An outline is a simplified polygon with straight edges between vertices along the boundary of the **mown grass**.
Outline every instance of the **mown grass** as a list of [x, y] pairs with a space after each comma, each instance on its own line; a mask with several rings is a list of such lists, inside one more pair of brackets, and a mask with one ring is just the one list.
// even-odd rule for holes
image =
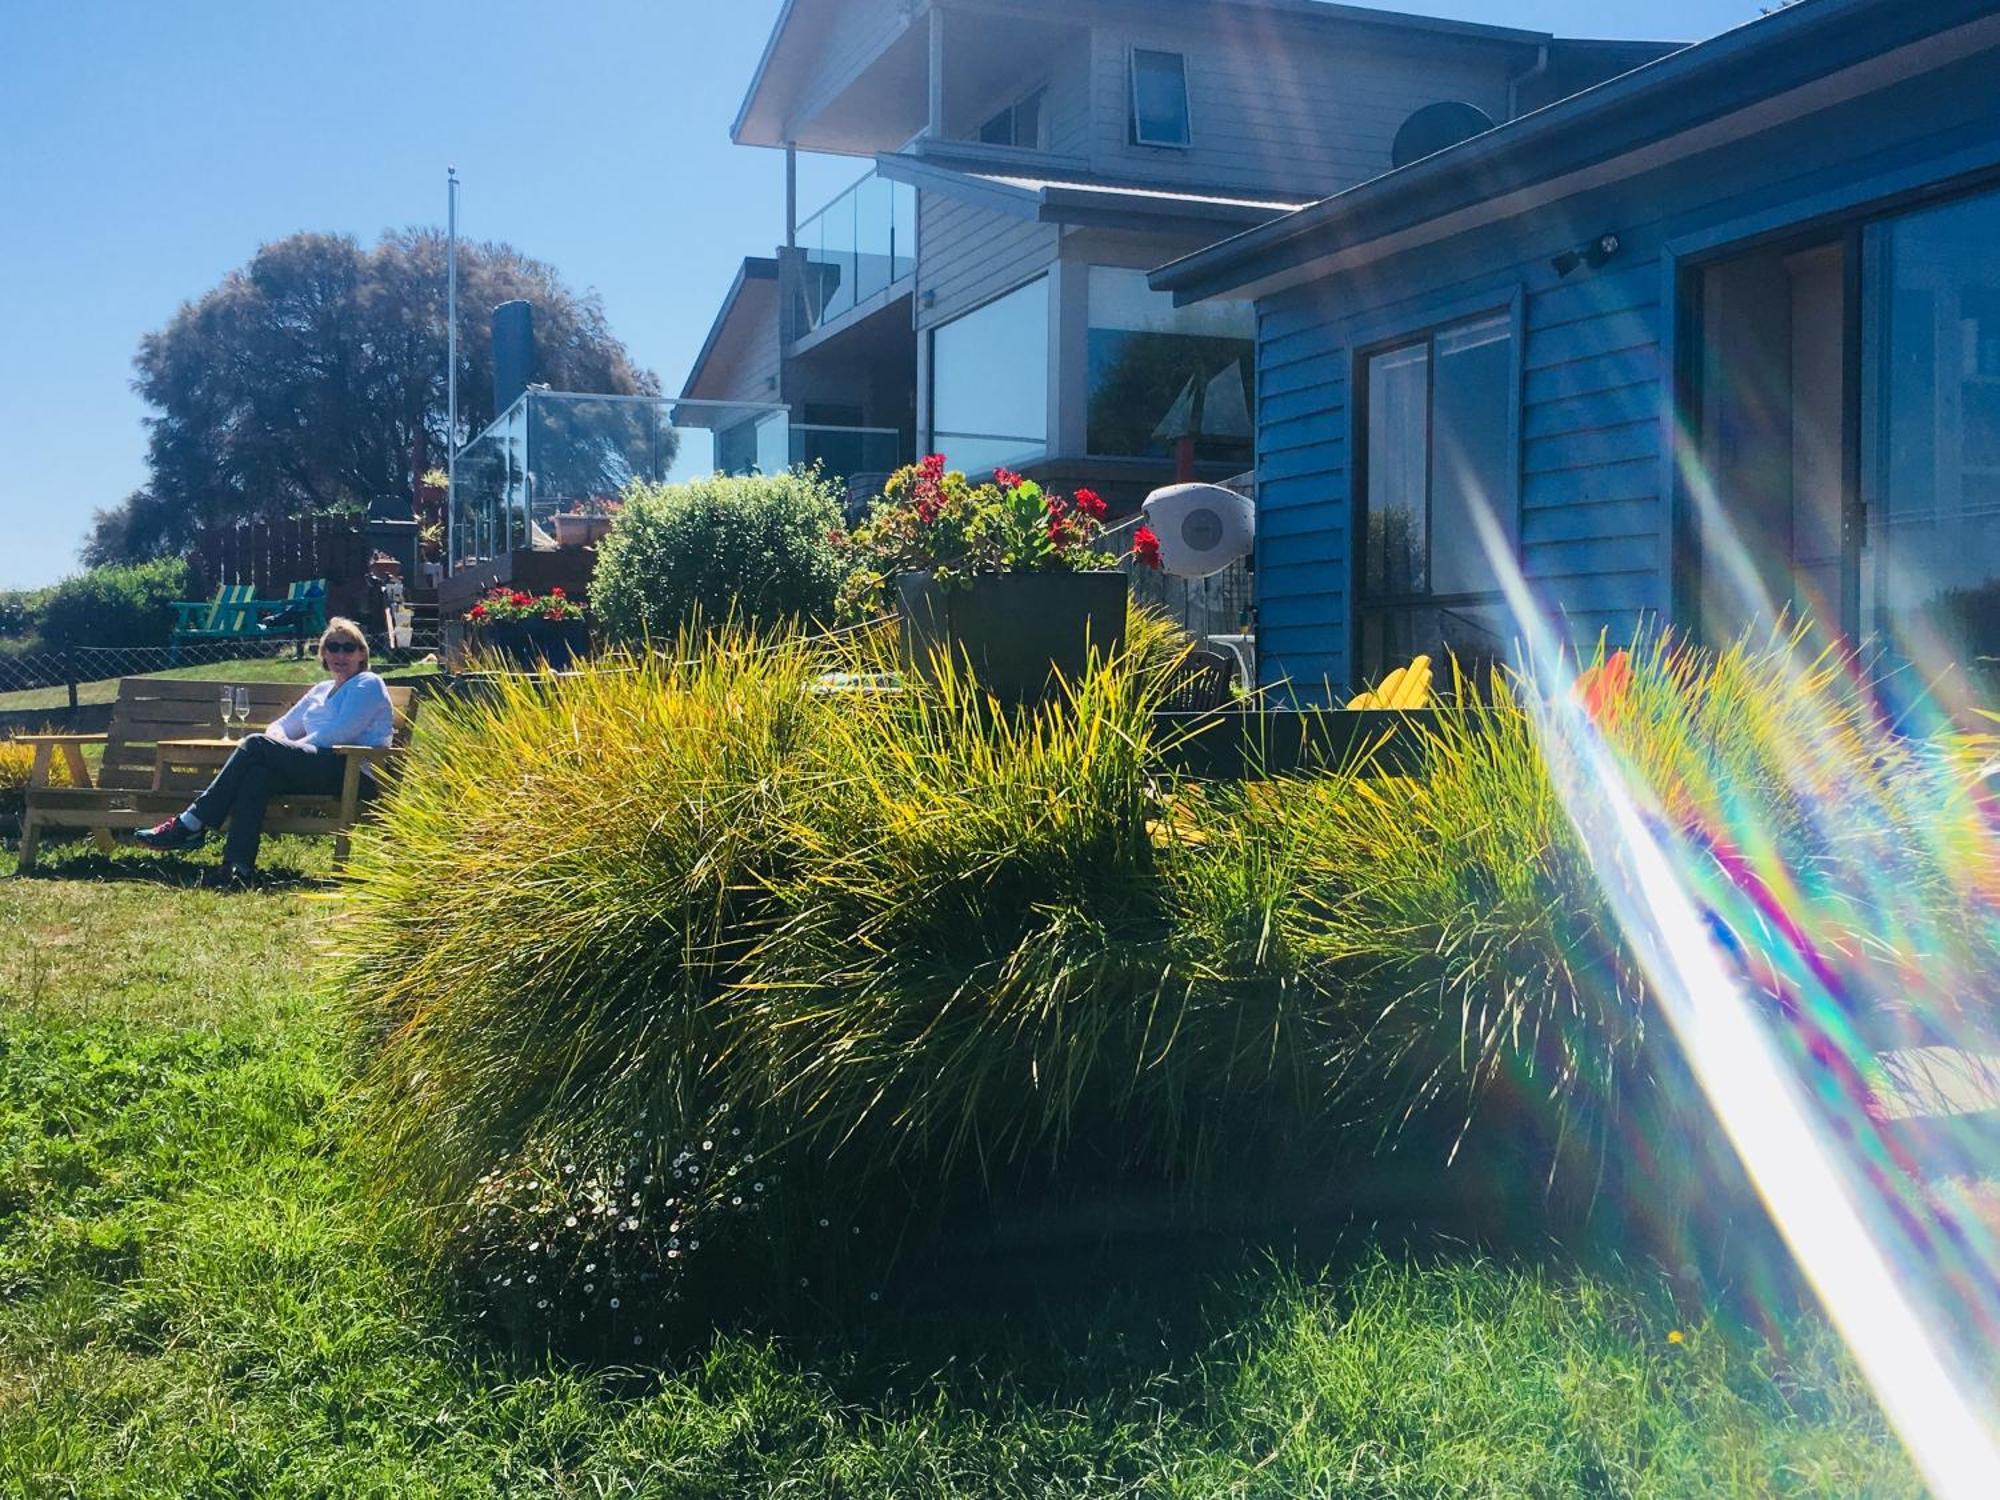
[[[1517, 1267], [1457, 1254], [1394, 1261], [1357, 1242], [1333, 1271], [1307, 1264], [1039, 1280], [1033, 1268], [963, 1278], [959, 1292], [904, 1287], [860, 1327], [780, 1338], [723, 1331], [653, 1370], [584, 1369], [490, 1340], [414, 1256], [408, 1225], [370, 1205], [337, 1006], [323, 986], [343, 941], [344, 906], [310, 881], [227, 895], [173, 882], [174, 862], [96, 855], [58, 847], [38, 877], [0, 880], [0, 1466], [0, 1493], [33, 1496], [953, 1496], [1916, 1495], [1919, 1485], [1830, 1335], [1812, 1318], [1781, 1318], [1777, 1347], [1676, 1298], [1658, 1275]], [[277, 843], [274, 865], [311, 876], [324, 850]]]

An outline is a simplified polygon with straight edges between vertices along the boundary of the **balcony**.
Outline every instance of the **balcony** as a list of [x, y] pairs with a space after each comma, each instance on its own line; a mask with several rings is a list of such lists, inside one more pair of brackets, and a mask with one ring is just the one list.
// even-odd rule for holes
[[916, 251], [916, 190], [870, 173], [797, 227], [796, 242], [803, 259], [798, 326], [801, 337], [814, 333], [914, 275]]
[[555, 550], [554, 516], [588, 501], [611, 499], [633, 482], [677, 482], [716, 473], [778, 472], [795, 465], [818, 463], [829, 476], [865, 484], [902, 463], [900, 435], [893, 429], [795, 424], [789, 406], [566, 393], [531, 389], [458, 454], [450, 503], [451, 568], [516, 552]]

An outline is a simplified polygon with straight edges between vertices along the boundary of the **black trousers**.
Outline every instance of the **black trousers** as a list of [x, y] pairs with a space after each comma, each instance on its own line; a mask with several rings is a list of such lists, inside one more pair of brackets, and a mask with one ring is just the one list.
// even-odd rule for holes
[[274, 740], [261, 733], [244, 737], [209, 787], [196, 799], [190, 810], [203, 827], [211, 829], [229, 823], [224, 850], [224, 862], [245, 868], [255, 866], [268, 801], [288, 794], [338, 795], [345, 768], [342, 757], [329, 751], [315, 752]]

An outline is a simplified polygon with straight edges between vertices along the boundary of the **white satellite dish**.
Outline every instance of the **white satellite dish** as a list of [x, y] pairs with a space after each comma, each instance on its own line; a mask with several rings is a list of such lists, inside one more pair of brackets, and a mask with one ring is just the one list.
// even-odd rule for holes
[[1196, 578], [1211, 576], [1248, 555], [1254, 542], [1254, 506], [1247, 497], [1220, 486], [1199, 483], [1175, 485], [1153, 492], [1142, 506], [1147, 523], [1159, 539], [1162, 570], [1177, 576]]

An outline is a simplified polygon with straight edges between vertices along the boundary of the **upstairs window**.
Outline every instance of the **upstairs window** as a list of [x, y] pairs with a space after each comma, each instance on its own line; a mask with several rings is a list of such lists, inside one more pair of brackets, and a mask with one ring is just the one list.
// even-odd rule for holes
[[1185, 148], [1191, 144], [1185, 58], [1181, 53], [1134, 49], [1131, 55], [1131, 98], [1130, 139], [1133, 144]]
[[997, 113], [981, 126], [977, 138], [984, 144], [1016, 147], [1033, 150], [1045, 149], [1042, 133], [1043, 106], [1046, 89], [1037, 89], [1020, 100]]

